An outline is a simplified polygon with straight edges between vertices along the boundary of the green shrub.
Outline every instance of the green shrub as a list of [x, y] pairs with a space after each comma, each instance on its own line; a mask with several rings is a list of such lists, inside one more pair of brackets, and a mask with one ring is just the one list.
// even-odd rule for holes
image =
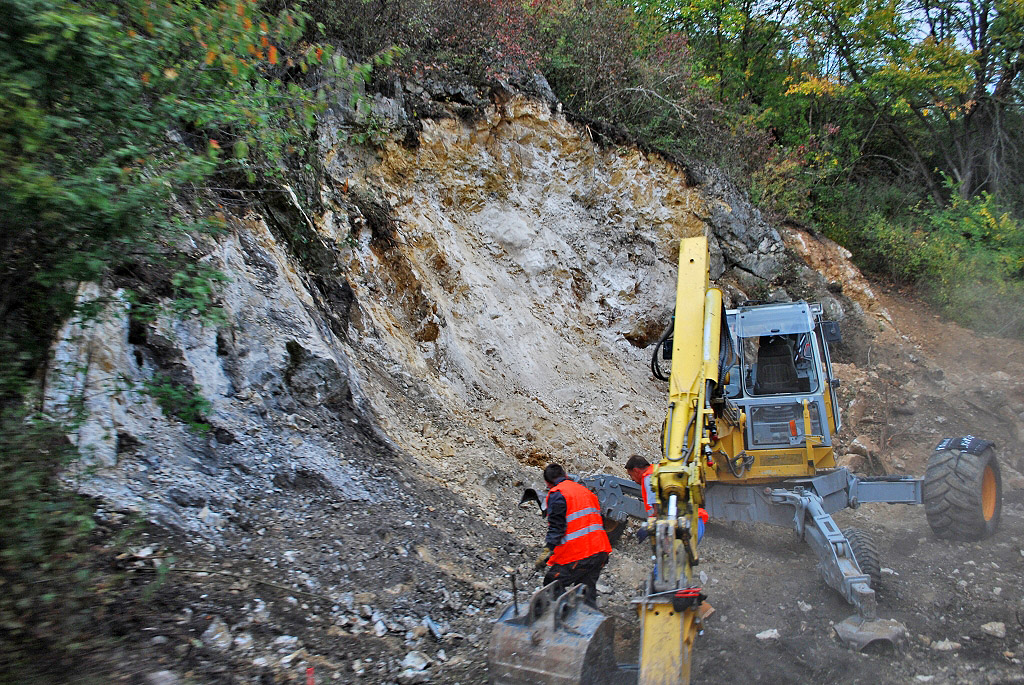
[[[25, 670], [7, 670], [36, 654], [55, 668], [78, 652], [112, 583], [109, 574], [95, 573], [97, 554], [89, 543], [92, 505], [61, 486], [60, 473], [78, 455], [65, 438], [75, 427], [41, 415], [37, 379], [46, 377], [48, 349], [57, 327], [72, 314], [86, 320], [101, 313], [103, 303], [78, 301], [79, 284], [141, 270], [160, 275], [153, 292], [128, 294], [144, 310], [163, 302], [171, 312], [217, 321], [216, 286], [223, 276], [194, 262], [195, 236], [223, 230], [224, 220], [213, 215], [221, 187], [271, 185], [311, 149], [318, 115], [327, 105], [321, 81], [365, 80], [369, 73], [342, 60], [330, 47], [301, 41], [309, 18], [291, 3], [272, 15], [255, 2], [206, 3], [183, 0], [0, 0], [0, 589], [0, 681], [26, 681]], [[157, 379], [149, 387], [164, 410], [200, 428], [209, 405], [191, 390]]]
[[176, 383], [165, 377], [158, 376], [153, 379], [144, 383], [144, 392], [154, 398], [165, 415], [175, 417], [188, 424], [190, 428], [200, 433], [206, 433], [210, 428], [207, 417], [211, 407], [211, 403], [201, 395], [196, 388]]
[[951, 200], [948, 206], [927, 214], [932, 236], [942, 244], [947, 256], [943, 266], [926, 285], [931, 296], [951, 318], [982, 332], [1018, 336], [1024, 335], [1024, 221], [1015, 218], [1009, 209], [988, 192], [972, 198], [963, 198], [954, 184], [947, 179], [947, 186], [951, 192]]
[[65, 427], [24, 411], [8, 409], [0, 415], [0, 594], [0, 681], [6, 682], [43, 653], [56, 663], [74, 654], [87, 635], [93, 616], [92, 610], [100, 603], [95, 593], [105, 580], [93, 574], [94, 558], [89, 545], [89, 535], [93, 528], [92, 509], [88, 502], [66, 491], [58, 481], [58, 472], [75, 455], [64, 434]]
[[897, 284], [913, 285], [949, 318], [982, 332], [1019, 337], [1024, 334], [1024, 223], [1014, 217], [1010, 209], [988, 193], [964, 200], [955, 184], [947, 180], [946, 189], [951, 199], [947, 205], [939, 207], [909, 190], [893, 185], [864, 183], [842, 186], [812, 209], [813, 216], [825, 227], [828, 235], [850, 249], [858, 265]]

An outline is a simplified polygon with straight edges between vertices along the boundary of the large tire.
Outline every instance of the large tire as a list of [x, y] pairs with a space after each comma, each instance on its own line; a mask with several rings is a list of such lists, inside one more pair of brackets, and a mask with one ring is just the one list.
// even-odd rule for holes
[[615, 545], [619, 540], [626, 529], [628, 520], [616, 521], [606, 517], [603, 522], [605, 531], [608, 536], [610, 544]]
[[849, 528], [841, 531], [850, 544], [854, 556], [862, 573], [868, 575], [870, 579], [870, 587], [877, 591], [881, 584], [881, 566], [879, 552], [873, 540], [866, 531], [856, 528]]
[[923, 498], [928, 522], [937, 538], [962, 541], [976, 541], [989, 537], [998, 529], [1001, 513], [1002, 488], [1000, 472], [994, 450], [990, 447], [979, 455], [955, 449], [936, 450], [929, 460], [923, 485]]

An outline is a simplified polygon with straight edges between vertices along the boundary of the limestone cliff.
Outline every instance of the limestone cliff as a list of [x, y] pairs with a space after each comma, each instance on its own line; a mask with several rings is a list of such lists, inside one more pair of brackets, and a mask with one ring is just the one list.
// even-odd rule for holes
[[[527, 478], [527, 467], [557, 459], [576, 472], [616, 471], [629, 453], [655, 454], [663, 397], [648, 373], [648, 347], [669, 321], [674, 297], [677, 241], [704, 232], [712, 238], [714, 278], [727, 283], [733, 300], [771, 291], [773, 280], [794, 267], [777, 232], [720, 179], [691, 187], [681, 168], [630, 147], [603, 149], [543, 103], [518, 97], [487, 107], [475, 121], [448, 117], [424, 121], [416, 145], [391, 142], [377, 154], [348, 146], [327, 133], [321, 142], [327, 174], [319, 190], [325, 211], [310, 216], [289, 186], [281, 187], [279, 201], [229, 217], [231, 232], [213, 244], [195, 246], [206, 263], [222, 270], [230, 279], [221, 297], [228, 324], [218, 328], [173, 319], [150, 325], [133, 321], [127, 303], [85, 332], [69, 328], [57, 350], [58, 367], [89, 361], [77, 382], [88, 389], [89, 416], [78, 437], [92, 469], [80, 487], [173, 525], [214, 531], [248, 494], [306, 477], [324, 480], [343, 497], [374, 500], [380, 493], [353, 470], [347, 458], [357, 425], [373, 440], [410, 456], [426, 469], [495, 511], [512, 481]], [[170, 368], [171, 377], [193, 385], [211, 402], [209, 438], [197, 436], [147, 397], [120, 387], [118, 378], [139, 384]], [[302, 251], [286, 238], [296, 232], [315, 245]], [[844, 317], [839, 299], [829, 297], [833, 316]]]

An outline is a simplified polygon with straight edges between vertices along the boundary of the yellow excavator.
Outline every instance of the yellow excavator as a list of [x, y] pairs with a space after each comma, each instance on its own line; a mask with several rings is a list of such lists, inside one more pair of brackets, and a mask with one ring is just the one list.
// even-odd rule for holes
[[[705, 597], [693, 570], [699, 565], [699, 509], [705, 508], [712, 520], [754, 522], [790, 527], [817, 552], [825, 581], [856, 607], [858, 613], [835, 625], [837, 635], [855, 650], [877, 640], [899, 642], [907, 632], [899, 622], [877, 618], [875, 594], [881, 575], [880, 558], [866, 530], [838, 528], [830, 514], [866, 502], [925, 504], [927, 520], [938, 538], [976, 540], [991, 536], [999, 524], [1002, 482], [992, 443], [970, 436], [944, 439], [932, 454], [924, 480], [900, 475], [864, 479], [836, 466], [832, 440], [842, 425], [828, 345], [839, 340], [838, 325], [824, 319], [821, 306], [805, 302], [750, 304], [726, 310], [721, 290], [710, 286], [707, 237], [681, 240], [674, 322], [660, 339], [651, 362], [654, 377], [669, 381], [668, 411], [662, 429], [662, 455], [651, 476], [658, 516], [647, 519], [636, 483], [605, 474], [577, 478], [599, 496], [607, 529], [614, 538], [632, 517], [647, 527], [655, 564], [634, 604], [640, 619], [640, 653], [637, 665], [615, 662], [613, 620], [583, 602], [580, 586], [555, 596], [551, 587], [540, 588], [520, 607], [517, 599], [502, 614], [493, 628], [489, 649], [489, 679], [495, 684], [608, 685], [676, 685], [689, 682], [694, 642], [702, 630], [700, 606]], [[541, 500], [534, 490], [523, 498]], [[663, 363], [671, 362], [670, 373], [664, 374]]]

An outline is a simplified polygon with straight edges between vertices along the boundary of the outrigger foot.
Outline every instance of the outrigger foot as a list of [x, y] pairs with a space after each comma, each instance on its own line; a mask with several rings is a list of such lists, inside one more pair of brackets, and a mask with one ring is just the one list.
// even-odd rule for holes
[[893, 619], [867, 619], [858, 615], [854, 615], [833, 626], [836, 632], [842, 641], [855, 650], [860, 651], [873, 642], [880, 641], [888, 641], [894, 646], [907, 637], [907, 630], [904, 625]]

